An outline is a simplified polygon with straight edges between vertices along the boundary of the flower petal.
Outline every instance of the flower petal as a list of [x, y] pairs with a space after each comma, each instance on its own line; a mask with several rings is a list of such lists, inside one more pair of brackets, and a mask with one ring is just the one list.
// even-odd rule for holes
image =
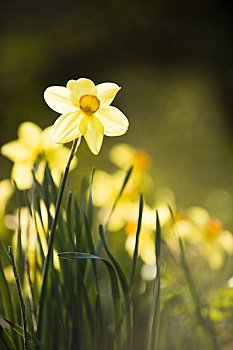
[[20, 190], [24, 190], [32, 187], [33, 181], [32, 171], [33, 165], [29, 163], [18, 163], [20, 164], [15, 163], [12, 169], [11, 176], [15, 181], [17, 185]]
[[53, 141], [52, 136], [52, 126], [48, 126], [50, 127], [45, 128], [42, 133], [42, 152], [46, 154], [45, 155], [46, 157], [47, 153], [52, 154], [50, 155], [55, 154], [56, 151], [61, 145], [58, 144]]
[[28, 161], [32, 163], [32, 165], [36, 158], [30, 149], [20, 140], [16, 140], [7, 143], [1, 147], [1, 153], [8, 158], [14, 162], [18, 162], [16, 163]]
[[[45, 154], [45, 158], [49, 165], [49, 166], [53, 172], [53, 170], [55, 171], [60, 175], [63, 173], [64, 169], [64, 164], [66, 164], [70, 154], [70, 149], [61, 145], [56, 144], [58, 147], [56, 149], [51, 152], [46, 152]], [[77, 158], [75, 155], [70, 166], [70, 170], [73, 170], [77, 164]]]
[[124, 114], [117, 108], [112, 106], [107, 107], [99, 109], [95, 114], [95, 115], [103, 125], [104, 127], [104, 134], [107, 136], [118, 136], [122, 135], [127, 131], [129, 124], [128, 120]]
[[74, 106], [71, 100], [71, 91], [68, 89], [64, 87], [60, 86], [53, 86], [48, 88], [47, 88], [44, 93], [44, 98], [49, 107], [55, 111], [59, 113], [66, 113], [73, 112], [78, 109], [76, 108], [78, 107]]
[[52, 128], [52, 139], [57, 143], [66, 143], [74, 140], [82, 135], [82, 134], [79, 129], [79, 125], [81, 121], [84, 116], [84, 113], [80, 110], [76, 111], [78, 112], [64, 114], [59, 117], [55, 122]]
[[84, 122], [82, 122], [82, 130], [86, 130], [85, 131], [84, 137], [91, 151], [96, 155], [99, 153], [103, 140], [104, 130], [103, 126], [99, 120], [93, 115], [91, 116], [86, 116], [84, 120]]
[[110, 105], [115, 97], [117, 93], [121, 88], [117, 84], [113, 83], [103, 83], [96, 86], [97, 90], [97, 97], [100, 101], [100, 107], [106, 107]]
[[35, 151], [40, 152], [41, 150], [41, 139], [42, 129], [37, 125], [31, 122], [25, 122], [21, 124], [20, 125], [18, 131], [18, 136], [29, 149], [32, 153], [32, 149]]
[[97, 89], [93, 81], [89, 79], [83, 78], [81, 78], [77, 80], [72, 80], [68, 81], [67, 86], [67, 90], [68, 88], [71, 92], [71, 96], [73, 103], [74, 103], [79, 106], [79, 100], [81, 96], [88, 94], [96, 95], [97, 91]]

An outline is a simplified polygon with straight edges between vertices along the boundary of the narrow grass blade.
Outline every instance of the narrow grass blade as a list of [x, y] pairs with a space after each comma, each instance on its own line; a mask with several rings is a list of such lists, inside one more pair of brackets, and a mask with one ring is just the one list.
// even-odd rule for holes
[[[71, 244], [73, 250], [74, 248], [75, 250], [75, 244], [73, 234], [74, 230], [73, 225], [73, 194], [70, 190], [67, 195], [66, 204], [66, 229], [67, 229]], [[66, 238], [65, 236], [64, 239]], [[67, 242], [68, 244], [68, 239]]]
[[143, 206], [143, 198], [142, 194], [140, 194], [139, 205], [139, 210], [137, 226], [136, 233], [135, 245], [133, 257], [131, 272], [130, 277], [130, 289], [132, 293], [132, 291], [135, 279], [136, 267], [138, 256], [139, 237], [141, 229], [142, 220]]
[[[98, 311], [97, 316], [99, 319], [97, 320], [97, 324], [99, 331], [100, 329], [100, 334], [103, 334], [104, 329], [103, 320], [103, 315], [101, 302], [100, 295], [100, 290], [99, 283], [98, 272], [95, 259], [91, 259], [95, 282], [96, 286], [97, 294], [96, 302], [97, 304], [96, 308]], [[88, 219], [85, 213], [83, 213], [84, 217], [84, 223], [88, 247], [91, 254], [91, 255], [95, 255], [95, 250], [93, 241], [90, 226], [90, 222], [89, 224]], [[87, 269], [86, 272], [86, 276], [87, 286], [89, 287], [91, 280], [92, 274], [92, 270]], [[103, 349], [105, 346], [105, 344], [103, 344]]]
[[6, 279], [1, 261], [1, 258], [0, 260], [0, 292], [2, 301], [3, 309], [7, 318], [12, 319], [14, 319], [14, 315], [13, 308], [10, 291], [9, 286]]
[[[6, 248], [0, 239], [0, 257], [1, 255], [0, 262], [0, 291], [2, 302], [3, 308], [5, 315], [8, 319], [13, 320], [15, 319], [15, 315], [17, 318], [17, 311], [14, 307], [14, 300], [13, 296], [9, 287], [9, 285], [5, 276], [3, 266], [1, 260], [4, 256], [9, 263], [10, 264], [11, 262]], [[11, 329], [11, 335], [13, 338], [14, 342], [18, 344], [19, 339], [16, 336]]]
[[3, 350], [17, 350], [17, 348], [15, 344], [13, 342], [11, 338], [7, 332], [8, 331], [4, 330], [2, 326], [0, 324], [0, 349]]
[[119, 300], [120, 298], [120, 293], [116, 273], [112, 265], [107, 259], [91, 254], [84, 253], [80, 252], [61, 252], [57, 254], [60, 258], [70, 260], [85, 260], [89, 259], [91, 260], [102, 261], [105, 265], [109, 273], [109, 276], [111, 280], [113, 288], [112, 287], [113, 295], [113, 296], [115, 300]]
[[117, 204], [121, 197], [127, 184], [129, 180], [133, 170], [133, 166], [131, 166], [126, 173], [122, 186], [117, 197], [116, 198], [109, 215], [107, 220], [105, 224], [105, 228], [107, 228], [112, 215], [117, 205]]
[[161, 252], [161, 228], [158, 214], [156, 211], [156, 221], [155, 244], [156, 267], [156, 276], [154, 282], [153, 291], [153, 307], [152, 307], [150, 316], [149, 325], [148, 345], [147, 349], [150, 350], [155, 350], [159, 349], [158, 346], [159, 334], [160, 312], [160, 274], [161, 262], [160, 258]]
[[[110, 213], [104, 226], [104, 236], [106, 236], [109, 223], [113, 213], [117, 205], [117, 204], [121, 197], [127, 184], [129, 180], [133, 170], [133, 166], [131, 166], [126, 173], [124, 180], [118, 195], [116, 198], [114, 203], [111, 209]], [[102, 241], [101, 239], [97, 242], [96, 247], [96, 251], [98, 255], [99, 255], [103, 247], [102, 245]]]
[[[0, 318], [4, 320], [10, 327], [13, 330], [22, 337], [23, 337], [23, 328], [17, 324], [0, 315]], [[27, 332], [29, 340], [35, 344], [42, 346], [42, 349], [45, 349], [41, 342], [33, 335]]]
[[50, 197], [50, 203], [53, 202], [55, 204], [57, 200], [58, 192], [57, 188], [54, 182], [52, 175], [51, 170], [48, 165], [49, 164], [46, 164], [44, 177], [48, 184], [49, 191]]
[[89, 194], [88, 199], [87, 213], [87, 217], [90, 227], [92, 227], [93, 210], [92, 191], [93, 193], [93, 183], [95, 171], [95, 169], [93, 169], [91, 179]]
[[21, 233], [21, 210], [22, 209], [18, 208], [18, 221], [17, 238], [16, 257], [16, 261], [17, 269], [21, 284], [22, 282], [23, 284], [24, 274], [24, 253], [22, 248]]
[[[86, 236], [89, 252], [93, 255], [95, 255], [95, 250], [94, 243], [92, 237], [90, 226], [88, 219], [85, 213], [83, 213], [84, 217], [84, 224], [85, 228]], [[95, 261], [93, 261], [93, 269], [97, 285], [97, 289], [99, 290], [98, 283], [97, 269], [95, 263]]]

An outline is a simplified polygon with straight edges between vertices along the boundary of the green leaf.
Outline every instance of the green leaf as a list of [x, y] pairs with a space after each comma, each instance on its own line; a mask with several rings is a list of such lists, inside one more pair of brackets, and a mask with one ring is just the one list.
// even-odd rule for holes
[[17, 350], [17, 348], [15, 344], [13, 342], [11, 338], [5, 329], [0, 325], [0, 349], [3, 350]]
[[[10, 327], [12, 329], [18, 334], [22, 337], [23, 337], [24, 333], [23, 328], [17, 324], [13, 322], [12, 322], [4, 317], [0, 315], [0, 318], [4, 320]], [[41, 349], [45, 349], [42, 343], [33, 335], [27, 332], [29, 340], [35, 344], [40, 345]]]
[[[0, 291], [2, 299], [2, 303], [4, 311], [8, 318], [13, 319], [14, 317], [14, 315], [12, 303], [9, 286], [7, 282], [1, 260], [0, 258]], [[1, 244], [2, 246], [2, 242], [0, 240]]]
[[100, 225], [99, 228], [99, 232], [102, 243], [105, 250], [113, 265], [116, 270], [124, 296], [125, 312], [126, 326], [125, 324], [126, 336], [126, 346], [127, 350], [132, 348], [132, 336], [133, 328], [132, 321], [133, 323], [132, 315], [133, 309], [132, 305], [131, 294], [128, 281], [124, 273], [116, 259], [113, 256], [109, 250], [105, 240], [105, 233], [102, 225]]
[[[126, 173], [122, 186], [117, 197], [116, 198], [114, 203], [111, 209], [110, 213], [104, 226], [104, 236], [106, 236], [109, 223], [113, 213], [117, 205], [117, 204], [121, 197], [127, 184], [129, 180], [133, 170], [133, 166], [131, 166]], [[99, 255], [103, 247], [102, 245], [102, 241], [101, 239], [97, 242], [96, 247], [96, 251], [98, 255]]]
[[[74, 229], [73, 228], [73, 194], [70, 190], [67, 195], [66, 204], [66, 229], [67, 229], [71, 244], [73, 250], [74, 249], [76, 248], [75, 245], [73, 234]], [[63, 238], [66, 239], [66, 238], [67, 237]], [[67, 241], [68, 243], [68, 238]]]
[[159, 219], [158, 212], [156, 212], [156, 220], [155, 243], [156, 266], [156, 276], [154, 281], [153, 292], [153, 305], [151, 309], [150, 317], [149, 322], [148, 348], [148, 350], [155, 350], [159, 349], [158, 346], [159, 335], [160, 315], [160, 274], [161, 262], [160, 258], [161, 252], [161, 227]]
[[92, 227], [93, 208], [92, 194], [93, 190], [93, 183], [95, 171], [95, 169], [93, 169], [91, 179], [89, 194], [88, 199], [87, 216], [87, 217], [90, 227]]
[[131, 291], [132, 291], [134, 283], [136, 270], [136, 266], [138, 257], [139, 236], [140, 235], [142, 219], [143, 207], [143, 198], [142, 194], [140, 194], [139, 205], [139, 210], [137, 226], [136, 235], [135, 246], [134, 250], [132, 266], [131, 270], [130, 281], [130, 287]]
[[117, 197], [116, 198], [109, 215], [107, 221], [105, 225], [105, 228], [107, 228], [112, 215], [117, 205], [117, 204], [121, 197], [127, 184], [129, 180], [133, 170], [133, 166], [131, 166], [126, 173], [122, 186]]
[[[115, 320], [115, 332], [117, 331], [118, 325], [117, 320], [119, 316], [120, 310], [120, 304], [121, 299], [120, 294], [118, 283], [117, 275], [114, 268], [110, 262], [106, 259], [92, 254], [83, 253], [79, 252], [60, 252], [58, 255], [60, 258], [70, 260], [87, 260], [89, 259], [93, 261], [100, 261], [104, 263], [108, 271], [109, 276], [111, 284], [112, 301], [114, 306]], [[101, 306], [99, 285], [97, 288], [96, 309], [97, 321], [99, 318], [99, 324], [96, 325], [99, 327], [99, 341], [102, 341], [102, 348], [105, 349], [107, 344], [103, 344], [103, 334], [105, 333], [105, 329], [103, 323], [102, 309]], [[97, 284], [98, 286], [98, 279], [96, 282]], [[94, 269], [94, 264], [93, 267]]]

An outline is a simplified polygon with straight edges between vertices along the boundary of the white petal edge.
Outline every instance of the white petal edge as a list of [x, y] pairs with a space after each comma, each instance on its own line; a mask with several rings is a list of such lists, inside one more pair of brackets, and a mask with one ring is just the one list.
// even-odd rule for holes
[[107, 136], [119, 136], [125, 134], [129, 126], [129, 122], [127, 118], [118, 108], [111, 106], [108, 107], [99, 109], [95, 114], [95, 115], [103, 125], [104, 127], [104, 134]]
[[73, 113], [69, 113], [61, 115], [55, 122], [52, 127], [52, 133], [51, 131], [53, 141], [57, 143], [67, 143], [74, 140], [78, 138], [82, 135], [79, 129], [79, 125], [81, 121], [84, 116], [83, 112], [79, 110], [79, 111]]
[[71, 90], [72, 98], [75, 102], [75, 103], [79, 103], [79, 100], [81, 96], [88, 94], [96, 95], [97, 89], [93, 81], [89, 79], [85, 78], [80, 78], [77, 80], [72, 80], [68, 81], [67, 86], [67, 88], [70, 92]]
[[78, 108], [72, 104], [71, 97], [71, 91], [68, 89], [64, 87], [60, 86], [53, 86], [47, 88], [44, 93], [44, 98], [49, 107], [56, 112], [63, 114], [65, 113], [74, 112]]
[[41, 146], [41, 141], [42, 129], [37, 125], [31, 122], [25, 122], [21, 124], [20, 125], [18, 129], [18, 136], [22, 141], [28, 148], [32, 153], [32, 149], [36, 150], [39, 152], [40, 152]]
[[97, 98], [99, 99], [100, 103], [100, 107], [102, 108], [106, 107], [110, 105], [114, 99], [117, 93], [121, 88], [117, 84], [113, 83], [102, 83], [98, 85], [97, 86]]

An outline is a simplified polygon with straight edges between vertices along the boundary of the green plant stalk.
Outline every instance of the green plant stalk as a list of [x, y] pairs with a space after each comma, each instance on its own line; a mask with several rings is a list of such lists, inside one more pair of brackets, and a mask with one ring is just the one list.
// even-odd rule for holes
[[[72, 146], [69, 158], [67, 163], [65, 169], [60, 186], [57, 199], [56, 205], [55, 214], [52, 224], [48, 244], [48, 252], [43, 266], [42, 275], [42, 280], [41, 291], [39, 301], [37, 317], [37, 336], [39, 340], [41, 338], [42, 326], [42, 316], [44, 303], [45, 299], [46, 289], [46, 285], [51, 258], [52, 256], [54, 238], [60, 211], [61, 204], [64, 190], [66, 182], [70, 167], [71, 162], [80, 144], [81, 138], [77, 138], [79, 139], [74, 140]], [[39, 347], [36, 348], [39, 349]]]
[[14, 276], [17, 288], [20, 304], [21, 314], [23, 329], [23, 342], [24, 350], [30, 350], [29, 341], [27, 331], [26, 312], [26, 310], [23, 298], [20, 282], [19, 277], [15, 263], [14, 256], [11, 247], [9, 247], [9, 254], [12, 266]]
[[139, 201], [139, 207], [138, 220], [136, 232], [135, 247], [134, 249], [133, 260], [130, 276], [130, 288], [131, 294], [133, 289], [135, 279], [136, 267], [138, 255], [139, 240], [139, 236], [140, 234], [142, 221], [143, 205], [143, 198], [142, 194], [140, 194]]
[[159, 348], [159, 339], [160, 317], [160, 292], [161, 294], [160, 285], [160, 281], [161, 259], [161, 228], [158, 213], [156, 210], [156, 221], [155, 244], [156, 267], [157, 272], [154, 283], [153, 290], [153, 304], [150, 315], [149, 324], [149, 329], [147, 349], [150, 350], [158, 350]]

